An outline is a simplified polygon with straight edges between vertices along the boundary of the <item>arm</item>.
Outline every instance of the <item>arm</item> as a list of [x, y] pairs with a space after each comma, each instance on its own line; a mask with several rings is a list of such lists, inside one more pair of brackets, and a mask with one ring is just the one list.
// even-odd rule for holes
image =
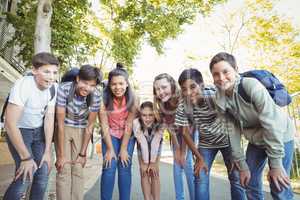
[[37, 168], [37, 166], [33, 159], [31, 157], [31, 155], [28, 150], [24, 142], [20, 131], [18, 127], [17, 128], [17, 123], [19, 120], [23, 111], [23, 107], [10, 103], [8, 103], [6, 111], [5, 123], [5, 127], [7, 131], [7, 134], [11, 142], [18, 153], [18, 156], [19, 154], [21, 160], [25, 159], [30, 158], [29, 160], [25, 161], [21, 161], [20, 167], [18, 168], [16, 173], [15, 180], [18, 179], [23, 173], [23, 180], [24, 182], [28, 175], [30, 179], [31, 182], [32, 180], [33, 173]]
[[[287, 188], [290, 182], [289, 179], [283, 167], [282, 163], [282, 159], [284, 156], [284, 149], [283, 138], [285, 134], [289, 134], [289, 124], [290, 122], [288, 118], [279, 108], [274, 102], [263, 85], [256, 80], [253, 80], [257, 82], [256, 87], [249, 87], [250, 83], [246, 85], [245, 90], [250, 95], [256, 110], [257, 111], [260, 124], [263, 128], [262, 137], [266, 147], [266, 152], [268, 156], [269, 164], [270, 168], [269, 175], [270, 179], [272, 179], [277, 188], [280, 190], [280, 185], [281, 185]], [[245, 80], [244, 83], [248, 83]]]
[[127, 166], [129, 164], [130, 160], [127, 149], [128, 143], [131, 136], [132, 132], [133, 121], [136, 115], [137, 109], [136, 110], [136, 105], [134, 105], [131, 111], [130, 111], [126, 121], [125, 132], [122, 139], [122, 143], [120, 149], [120, 154], [121, 164], [122, 162], [123, 166]]
[[97, 112], [90, 112], [88, 116], [88, 122], [87, 126], [84, 130], [84, 132], [82, 144], [80, 152], [76, 160], [76, 162], [81, 163], [82, 165], [82, 167], [84, 167], [86, 163], [86, 151], [91, 137], [93, 133], [93, 127], [97, 116]]
[[100, 110], [98, 113], [99, 120], [101, 125], [102, 132], [102, 136], [103, 140], [105, 143], [107, 148], [105, 156], [103, 157], [103, 161], [104, 167], [110, 167], [112, 158], [113, 159], [116, 159], [116, 156], [113, 147], [111, 137], [109, 133], [109, 127], [108, 122], [107, 111], [103, 102], [102, 102], [100, 106]]
[[225, 124], [229, 135], [229, 138], [231, 150], [233, 162], [231, 167], [231, 171], [237, 169], [239, 172], [240, 182], [242, 187], [246, 187], [248, 184], [250, 180], [251, 176], [248, 166], [246, 162], [243, 148], [241, 146], [241, 130], [239, 126], [235, 120], [230, 115], [228, 116], [223, 118]]
[[64, 121], [66, 113], [65, 108], [66, 107], [56, 106], [56, 114], [57, 126], [58, 130], [57, 133], [57, 137], [56, 152], [57, 160], [55, 164], [55, 165], [57, 169], [60, 173], [63, 167], [65, 163], [66, 164], [64, 148], [64, 142], [65, 138], [64, 129]]
[[44, 120], [44, 124], [45, 140], [45, 149], [44, 154], [41, 161], [39, 165], [39, 169], [43, 164], [45, 161], [48, 166], [48, 173], [50, 173], [51, 167], [51, 145], [53, 136], [54, 126], [54, 116], [55, 106], [53, 105], [49, 106], [48, 105]]
[[208, 173], [208, 169], [201, 154], [200, 154], [195, 145], [189, 132], [189, 127], [187, 126], [183, 127], [182, 128], [182, 132], [184, 140], [187, 145], [191, 150], [196, 157], [196, 161], [195, 165], [194, 170], [196, 176], [199, 176], [199, 174], [202, 169], [205, 170], [206, 173]]

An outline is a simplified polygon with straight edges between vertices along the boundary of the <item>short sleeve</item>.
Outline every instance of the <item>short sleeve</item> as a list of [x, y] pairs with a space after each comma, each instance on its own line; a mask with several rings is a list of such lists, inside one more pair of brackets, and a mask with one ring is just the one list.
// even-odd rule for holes
[[[49, 100], [48, 106], [55, 106], [57, 97], [58, 85], [56, 82], [54, 85], [49, 88], [50, 98], [50, 102]], [[54, 87], [54, 94], [53, 99], [51, 96], [51, 87]]]
[[26, 84], [27, 86], [26, 79], [19, 79], [12, 88], [9, 95], [9, 100], [8, 102], [16, 105], [24, 107], [27, 100], [29, 96], [28, 88], [27, 90], [26, 88]]
[[97, 91], [96, 90], [93, 94], [93, 100], [92, 104], [89, 109], [91, 113], [92, 112], [98, 112], [100, 108], [101, 100], [101, 96], [99, 92]]
[[186, 112], [185, 114], [184, 105], [184, 101], [182, 100], [179, 104], [176, 110], [175, 121], [175, 125], [177, 126], [181, 126], [181, 127], [185, 126], [189, 126], [188, 118]]
[[65, 91], [64, 92], [64, 88], [63, 85], [65, 84], [60, 84], [57, 91], [56, 106], [65, 107], [66, 107], [67, 99], [67, 95]]

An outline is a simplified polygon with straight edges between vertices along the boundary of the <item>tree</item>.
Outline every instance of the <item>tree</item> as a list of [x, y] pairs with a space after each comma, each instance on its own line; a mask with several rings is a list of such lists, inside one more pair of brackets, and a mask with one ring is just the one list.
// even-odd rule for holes
[[181, 33], [185, 24], [191, 24], [194, 20], [197, 14], [201, 13], [205, 15], [209, 12], [214, 5], [218, 3], [224, 2], [224, 0], [213, 0], [204, 2], [204, 1], [191, 0], [187, 1], [182, 0], [178, 1], [170, 0], [165, 0], [159, 1], [155, 0], [149, 1], [145, 0], [141, 1], [125, 1], [123, 4], [117, 1], [107, 0], [101, 0], [101, 11], [106, 14], [103, 16], [109, 16], [96, 25], [98, 26], [100, 32], [103, 32], [107, 42], [105, 47], [105, 51], [109, 52], [113, 59], [123, 62], [127, 66], [131, 67], [144, 41], [145, 41], [155, 48], [158, 53], [163, 54], [163, 44], [168, 39], [176, 38], [177, 35]]
[[[89, 32], [88, 26], [90, 22], [88, 21], [89, 5], [88, 1], [84, 0], [57, 0], [52, 2], [53, 13], [52, 17], [47, 19], [51, 21], [51, 31], [43, 28], [41, 28], [42, 32], [38, 33], [51, 33], [52, 37], [47, 39], [47, 41], [51, 40], [51, 44], [50, 47], [53, 53], [58, 57], [62, 64], [62, 69], [74, 64], [79, 64], [87, 60], [88, 55], [93, 55], [100, 44], [101, 40], [90, 33]], [[37, 20], [37, 12], [38, 3], [44, 4], [41, 11], [50, 14], [51, 6], [50, 1], [41, 1], [23, 0], [18, 2], [16, 14], [12, 13], [7, 13], [7, 20], [15, 27], [15, 33], [12, 41], [19, 47], [19, 51], [17, 55], [24, 63], [29, 68], [31, 58], [34, 53], [34, 38], [35, 34], [34, 32], [36, 25], [40, 24]], [[35, 39], [42, 39], [38, 37]]]
[[52, 7], [51, 5], [52, 1], [50, 0], [39, 0], [38, 2], [37, 13], [35, 29], [34, 42], [34, 50], [35, 54], [41, 52], [51, 52], [50, 46], [51, 42], [51, 30], [50, 25], [52, 14]]
[[220, 21], [220, 25], [214, 30], [214, 34], [219, 38], [219, 43], [223, 50], [234, 54], [238, 55], [246, 51], [248, 55], [246, 61], [244, 61], [249, 67], [253, 68], [269, 70], [281, 78], [281, 79], [288, 88], [289, 92], [292, 93], [300, 90], [300, 68], [298, 67], [300, 64], [300, 55], [299, 53], [300, 43], [299, 39], [300, 31], [293, 26], [289, 18], [278, 14], [274, 9], [274, 4], [279, 1], [263, 0], [246, 0], [243, 6], [233, 9], [225, 6], [221, 9], [224, 11], [219, 19], [211, 18], [208, 23], [211, 23], [212, 20], [216, 21]]
[[[64, 67], [84, 62], [98, 54], [102, 54], [101, 65], [108, 59], [116, 61], [123, 62], [130, 70], [139, 51], [144, 40], [151, 44], [159, 53], [163, 53], [163, 44], [167, 39], [174, 38], [182, 32], [183, 25], [192, 23], [197, 13], [207, 14], [215, 4], [223, 2], [226, 0], [212, 0], [208, 1], [190, 0], [182, 0], [178, 1], [172, 0], [158, 0], [126, 1], [122, 4], [118, 1], [114, 0], [100, 0], [100, 8], [101, 15], [95, 13], [87, 0], [57, 0], [52, 2], [53, 13], [51, 21], [52, 33], [51, 49], [59, 58]], [[18, 9], [16, 14], [7, 14], [9, 22], [15, 27], [15, 34], [13, 40], [17, 43], [20, 48], [18, 55], [24, 62], [28, 66], [33, 53], [33, 40], [37, 5], [38, 1], [27, 0], [23, 0], [18, 3]]]

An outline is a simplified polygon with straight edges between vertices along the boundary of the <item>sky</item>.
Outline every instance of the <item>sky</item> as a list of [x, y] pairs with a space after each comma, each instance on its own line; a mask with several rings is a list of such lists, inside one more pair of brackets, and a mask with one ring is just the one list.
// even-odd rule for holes
[[[169, 40], [164, 44], [165, 50], [164, 55], [158, 55], [155, 50], [155, 49], [146, 44], [143, 45], [142, 50], [138, 56], [135, 63], [133, 77], [138, 83], [140, 90], [139, 96], [142, 96], [142, 100], [151, 100], [152, 88], [153, 80], [155, 76], [161, 73], [168, 73], [173, 76], [176, 81], [183, 68], [195, 67], [200, 70], [204, 75], [204, 80], [209, 83], [212, 81], [208, 70], [209, 61], [212, 56], [223, 50], [217, 42], [224, 39], [212, 33], [212, 31], [217, 30], [219, 25], [218, 19], [220, 19], [220, 11], [224, 11], [224, 9], [236, 8], [243, 4], [244, 1], [240, 0], [228, 0], [228, 4], [217, 6], [211, 17], [215, 20], [214, 23], [207, 23], [207, 19], [199, 16], [193, 25], [184, 26], [184, 32], [178, 36], [175, 40]], [[290, 18], [294, 26], [300, 28], [300, 11], [299, 13], [300, 4], [300, 0], [281, 0], [276, 4], [275, 8], [278, 14], [286, 16]], [[247, 53], [240, 49], [237, 61], [240, 66], [244, 66], [243, 60], [247, 59]], [[187, 58], [189, 56], [202, 57], [201, 61], [193, 61]]]

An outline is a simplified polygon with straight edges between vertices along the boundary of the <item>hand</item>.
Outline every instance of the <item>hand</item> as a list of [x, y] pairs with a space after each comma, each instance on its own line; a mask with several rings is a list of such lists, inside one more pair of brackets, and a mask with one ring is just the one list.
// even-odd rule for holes
[[76, 163], [82, 164], [81, 165], [83, 169], [85, 165], [87, 160], [85, 155], [84, 157], [78, 155], [75, 162]]
[[155, 177], [159, 177], [159, 169], [158, 164], [154, 163], [150, 163], [148, 167], [147, 174], [148, 172], [148, 175], [155, 178]]
[[279, 191], [283, 190], [282, 189], [281, 185], [282, 186], [286, 188], [288, 188], [290, 185], [290, 180], [285, 171], [283, 168], [271, 168], [269, 172], [268, 173], [268, 181], [270, 182], [272, 181], [278, 190]]
[[107, 150], [104, 156], [103, 160], [104, 168], [109, 168], [111, 167], [111, 163], [112, 159], [116, 159], [116, 156], [114, 150]]
[[65, 164], [73, 164], [73, 162], [71, 161], [66, 161], [64, 157], [57, 157], [57, 159], [55, 165], [56, 168], [58, 173], [61, 173]]
[[230, 173], [234, 173], [235, 167], [239, 172], [240, 182], [241, 186], [245, 188], [248, 185], [251, 178], [251, 174], [249, 170], [248, 169], [246, 170], [242, 170], [239, 165], [238, 162], [239, 161], [234, 161], [232, 164], [230, 171]]
[[148, 165], [144, 163], [141, 162], [140, 167], [141, 176], [144, 177], [147, 175], [148, 169]]
[[240, 182], [241, 186], [245, 188], [249, 183], [251, 176], [251, 174], [249, 170], [241, 170], [240, 172], [239, 170]]
[[120, 158], [121, 163], [123, 167], [127, 167], [129, 164], [130, 160], [130, 156], [128, 154], [127, 150], [120, 150], [119, 156]]
[[37, 166], [34, 160], [33, 159], [29, 159], [31, 160], [23, 161], [20, 163], [20, 167], [17, 169], [14, 180], [17, 180], [22, 174], [23, 176], [23, 184], [28, 176], [31, 183], [33, 179], [33, 175], [36, 170], [37, 170]]
[[49, 176], [52, 167], [51, 162], [51, 155], [50, 151], [46, 152], [45, 152], [41, 160], [38, 168], [41, 168], [45, 161], [46, 165], [47, 163], [48, 169], [48, 174]]
[[200, 170], [205, 170], [205, 173], [208, 174], [208, 168], [204, 162], [205, 161], [201, 158], [197, 157], [196, 160], [194, 167], [194, 174], [197, 176], [199, 176], [199, 173], [202, 171]]

